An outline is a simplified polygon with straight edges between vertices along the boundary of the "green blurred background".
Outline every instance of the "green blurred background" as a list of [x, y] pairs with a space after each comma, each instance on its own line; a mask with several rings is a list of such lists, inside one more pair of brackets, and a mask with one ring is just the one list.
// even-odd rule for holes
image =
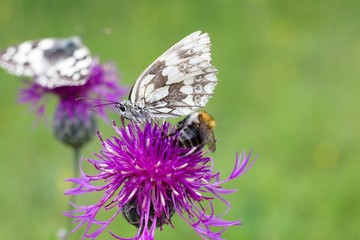
[[[230, 220], [243, 219], [243, 226], [231, 228], [222, 235], [227, 239], [360, 239], [359, 128], [360, 55], [359, 0], [340, 1], [232, 0], [138, 1], [10, 0], [2, 0], [0, 4], [0, 49], [30, 39], [80, 35], [94, 55], [98, 55], [102, 61], [113, 60], [120, 69], [123, 83], [130, 86], [142, 71], [157, 57], [173, 44], [193, 31], [200, 30], [210, 33], [212, 41], [213, 64], [219, 69], [219, 83], [206, 108], [217, 120], [216, 134], [218, 139], [215, 168], [227, 176], [233, 167], [236, 151], [252, 149], [259, 156], [256, 164], [247, 174], [225, 187], [239, 189], [236, 193], [227, 197], [233, 208], [226, 218]], [[28, 111], [28, 105], [17, 105], [17, 93], [23, 85], [17, 78], [0, 70], [0, 144], [0, 239], [56, 239], [56, 231], [67, 224], [67, 218], [61, 214], [68, 209], [67, 198], [62, 192], [71, 186], [63, 180], [72, 176], [72, 153], [70, 149], [56, 141], [51, 130], [51, 119], [56, 99], [49, 97], [48, 119], [34, 127], [35, 116]], [[174, 216], [174, 230], [167, 226], [164, 231], [156, 233], [156, 239], [199, 239], [195, 232], [182, 221], [180, 217]], [[119, 217], [111, 226], [114, 233], [129, 237], [135, 235], [135, 229]], [[89, 157], [100, 149], [99, 140], [95, 140], [81, 151], [84, 157]], [[113, 134], [111, 127], [102, 122], [99, 127], [105, 137]], [[70, 238], [80, 239], [82, 228]], [[112, 239], [105, 231], [99, 239]], [[86, 197], [81, 197], [81, 202], [91, 204]], [[114, 113], [111, 118], [119, 118]]]

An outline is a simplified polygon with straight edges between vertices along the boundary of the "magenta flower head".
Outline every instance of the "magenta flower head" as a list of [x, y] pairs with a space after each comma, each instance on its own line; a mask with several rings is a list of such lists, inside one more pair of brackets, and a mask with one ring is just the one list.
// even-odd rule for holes
[[[202, 149], [187, 149], [178, 146], [178, 134], [172, 134], [176, 130], [166, 121], [160, 126], [153, 123], [136, 124], [132, 123], [126, 125], [122, 121], [122, 127], [118, 127], [114, 122], [114, 129], [117, 135], [105, 140], [98, 134], [103, 147], [99, 154], [95, 154], [96, 159], [87, 159], [96, 169], [97, 175], [87, 175], [81, 170], [80, 178], [74, 178], [67, 180], [74, 183], [78, 186], [65, 192], [68, 195], [75, 195], [100, 192], [102, 196], [98, 202], [80, 206], [74, 205], [75, 210], [65, 213], [68, 217], [75, 218], [74, 223], [78, 224], [74, 231], [84, 225], [86, 226], [83, 238], [96, 239], [118, 215], [123, 215], [128, 222], [138, 228], [137, 233], [132, 239], [154, 239], [156, 227], [162, 228], [164, 224], [173, 226], [171, 220], [172, 214], [178, 214], [204, 239], [220, 239], [223, 232], [230, 226], [239, 225], [241, 221], [228, 221], [223, 219], [224, 214], [216, 215], [212, 202], [216, 199], [220, 199], [230, 210], [230, 203], [225, 200], [222, 195], [236, 191], [223, 189], [222, 184], [238, 177], [245, 173], [252, 165], [254, 161], [250, 162], [251, 151], [248, 155], [244, 152], [236, 156], [235, 166], [230, 176], [224, 180], [220, 180], [220, 172], [213, 172], [213, 159], [205, 156]], [[125, 239], [118, 236], [119, 228], [110, 231], [111, 235], [118, 239]], [[104, 215], [100, 216], [102, 211], [111, 213], [110, 219], [104, 220]], [[221, 228], [217, 232], [212, 227]]]
[[[19, 100], [22, 103], [29, 103], [39, 116], [43, 115], [46, 105], [45, 96], [52, 95], [58, 96], [59, 100], [55, 114], [53, 123], [53, 127], [56, 137], [61, 141], [73, 147], [79, 147], [91, 139], [95, 132], [96, 124], [94, 113], [106, 118], [104, 107], [100, 106], [89, 111], [92, 106], [104, 103], [100, 100], [117, 101], [122, 98], [128, 89], [119, 86], [119, 76], [114, 64], [108, 63], [101, 65], [94, 59], [90, 74], [85, 84], [80, 86], [63, 86], [50, 89], [42, 86], [35, 82], [29, 83], [29, 86], [21, 90]], [[77, 98], [83, 98], [80, 100]], [[96, 100], [91, 100], [91, 98]]]

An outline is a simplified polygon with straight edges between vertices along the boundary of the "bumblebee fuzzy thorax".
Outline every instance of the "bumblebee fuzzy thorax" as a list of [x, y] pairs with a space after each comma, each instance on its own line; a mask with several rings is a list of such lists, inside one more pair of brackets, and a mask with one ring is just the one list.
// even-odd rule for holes
[[200, 111], [198, 117], [200, 122], [202, 122], [206, 124], [206, 125], [209, 129], [213, 129], [215, 127], [216, 123], [212, 116], [208, 113], [203, 111]]

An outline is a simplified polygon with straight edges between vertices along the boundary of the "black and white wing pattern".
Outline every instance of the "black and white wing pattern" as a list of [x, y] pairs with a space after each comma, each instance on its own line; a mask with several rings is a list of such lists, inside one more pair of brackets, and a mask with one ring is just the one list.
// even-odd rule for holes
[[189, 35], [173, 46], [151, 64], [139, 77], [136, 81], [133, 87], [129, 97], [130, 102], [135, 106], [141, 108], [145, 108], [148, 113], [152, 117], [161, 118], [181, 116], [187, 115], [199, 109], [203, 108], [209, 99], [213, 95], [214, 89], [217, 83], [217, 71], [211, 63], [210, 42], [209, 34], [198, 31]]
[[72, 38], [60, 39], [48, 38], [35, 41], [27, 41], [15, 46], [10, 47], [1, 52], [0, 53], [0, 66], [8, 71], [12, 74], [19, 76], [34, 77], [35, 81], [42, 86], [48, 88], [52, 88], [64, 86], [72, 86], [83, 85], [86, 81], [91, 69], [92, 61], [89, 50], [81, 41], [79, 37], [70, 37]]

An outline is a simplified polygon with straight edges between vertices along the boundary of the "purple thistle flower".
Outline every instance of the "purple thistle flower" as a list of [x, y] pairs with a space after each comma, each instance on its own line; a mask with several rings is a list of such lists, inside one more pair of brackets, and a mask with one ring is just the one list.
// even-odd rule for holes
[[[167, 224], [172, 226], [171, 217], [176, 211], [203, 239], [220, 239], [223, 232], [230, 226], [239, 225], [241, 221], [228, 221], [221, 218], [226, 214], [216, 215], [213, 205], [214, 198], [218, 198], [228, 207], [226, 212], [230, 211], [230, 203], [224, 199], [222, 195], [232, 193], [236, 191], [223, 189], [221, 185], [242, 175], [253, 165], [254, 161], [250, 163], [251, 151], [248, 155], [244, 152], [236, 156], [235, 166], [229, 177], [221, 181], [219, 172], [213, 172], [213, 159], [206, 157], [201, 150], [191, 149], [185, 149], [178, 146], [178, 134], [172, 134], [175, 130], [168, 122], [164, 122], [160, 128], [157, 124], [147, 123], [143, 125], [132, 123], [125, 126], [123, 121], [122, 127], [117, 127], [114, 121], [114, 129], [117, 135], [109, 139], [103, 140], [99, 132], [98, 134], [103, 147], [99, 154], [94, 154], [98, 159], [87, 159], [99, 172], [95, 175], [87, 175], [81, 170], [80, 178], [67, 179], [79, 186], [66, 191], [65, 195], [76, 195], [95, 192], [101, 192], [102, 196], [98, 202], [92, 205], [78, 206], [74, 204], [75, 209], [64, 214], [75, 219], [74, 223], [78, 224], [74, 231], [86, 224], [86, 228], [83, 238], [96, 239], [119, 214], [123, 214], [128, 222], [138, 227], [137, 235], [133, 239], [154, 239], [156, 226], [162, 229], [162, 225]], [[102, 210], [113, 211], [113, 215], [107, 220], [100, 220], [98, 215]], [[110, 232], [116, 239], [125, 239], [118, 236]], [[219, 227], [220, 231], [214, 231], [211, 227]]]
[[[27, 103], [31, 104], [34, 110], [41, 116], [45, 109], [46, 102], [43, 102], [45, 95], [52, 94], [58, 96], [60, 103], [63, 107], [67, 106], [66, 109], [71, 117], [74, 112], [71, 106], [72, 105], [76, 107], [78, 112], [85, 109], [89, 110], [91, 106], [103, 103], [101, 100], [118, 101], [127, 93], [128, 89], [119, 86], [119, 77], [118, 72], [114, 64], [108, 63], [101, 65], [99, 64], [97, 59], [94, 59], [90, 74], [86, 83], [80, 86], [64, 86], [51, 89], [43, 87], [34, 82], [28, 83], [29, 86], [21, 90], [19, 98], [19, 103]], [[105, 118], [106, 116], [103, 106], [100, 106], [93, 110]], [[84, 100], [76, 101], [77, 98], [92, 98], [97, 100]], [[89, 119], [89, 114], [84, 114], [85, 119]]]
[[[30, 83], [28, 87], [21, 90], [19, 100], [22, 103], [29, 103], [36, 112], [39, 117], [43, 115], [46, 105], [44, 98], [48, 95], [56, 95], [59, 99], [54, 118], [53, 127], [56, 137], [61, 141], [73, 147], [78, 148], [91, 139], [95, 132], [96, 124], [94, 116], [95, 113], [99, 114], [101, 117], [106, 118], [104, 106], [100, 106], [89, 112], [90, 107], [104, 103], [100, 100], [117, 101], [127, 92], [127, 88], [119, 87], [119, 77], [116, 68], [113, 64], [109, 63], [102, 65], [98, 64], [98, 60], [94, 60], [88, 80], [84, 85], [78, 86], [64, 86], [51, 89], [41, 86], [35, 82]], [[81, 100], [75, 100], [78, 98], [85, 98]]]

